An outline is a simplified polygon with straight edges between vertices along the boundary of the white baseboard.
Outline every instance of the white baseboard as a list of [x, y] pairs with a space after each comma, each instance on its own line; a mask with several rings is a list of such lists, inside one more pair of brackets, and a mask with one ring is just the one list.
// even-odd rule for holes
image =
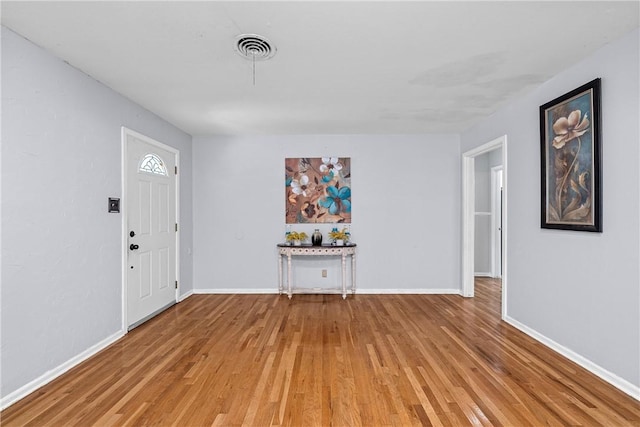
[[630, 396], [635, 399], [640, 401], [640, 387], [637, 386], [599, 366], [588, 359], [556, 342], [510, 317], [506, 316], [504, 320], [511, 325], [533, 338], [560, 354], [574, 362]]
[[356, 294], [423, 294], [455, 294], [460, 295], [460, 289], [438, 289], [420, 288], [398, 289], [360, 289], [356, 289]]
[[179, 295], [177, 303], [178, 302], [181, 302], [188, 298], [189, 297], [194, 294], [194, 290], [193, 289], [180, 296]]
[[493, 274], [490, 272], [474, 272], [474, 276], [477, 277], [493, 277]]
[[[361, 289], [356, 289], [356, 294], [460, 294], [460, 289], [421, 289], [417, 288], [401, 289]], [[256, 289], [237, 289], [239, 288], [229, 289], [221, 288], [219, 289], [194, 289], [192, 294], [277, 294], [279, 293], [277, 289], [260, 288]], [[351, 293], [349, 287], [347, 290], [349, 295]]]
[[0, 398], [0, 410], [3, 410], [45, 385], [105, 348], [117, 341], [126, 334], [121, 330], [108, 337], [79, 354], [66, 362], [51, 370], [9, 394]]
[[216, 288], [212, 289], [194, 289], [192, 294], [279, 294], [278, 289], [266, 288]]

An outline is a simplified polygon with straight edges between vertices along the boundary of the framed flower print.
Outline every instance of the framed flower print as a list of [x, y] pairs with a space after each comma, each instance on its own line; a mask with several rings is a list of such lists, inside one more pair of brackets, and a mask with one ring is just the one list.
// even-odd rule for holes
[[601, 120], [600, 116], [601, 86], [601, 79], [596, 79], [541, 106], [540, 112], [541, 160], [541, 228], [597, 232], [602, 232], [601, 155]]
[[310, 223], [351, 223], [351, 159], [347, 157], [333, 157], [307, 158], [285, 158], [285, 217], [287, 224]]

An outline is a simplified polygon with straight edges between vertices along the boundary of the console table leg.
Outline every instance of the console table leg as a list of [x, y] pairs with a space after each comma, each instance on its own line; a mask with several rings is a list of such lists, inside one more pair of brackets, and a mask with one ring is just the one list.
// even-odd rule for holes
[[290, 300], [292, 297], [292, 269], [291, 254], [288, 254], [287, 261], [287, 273], [288, 277], [287, 279], [288, 285], [287, 283], [288, 289], [288, 296]]
[[283, 291], [283, 258], [281, 254], [279, 254], [278, 257], [278, 279], [279, 279], [278, 283], [279, 295], [282, 295]]
[[343, 251], [342, 256], [342, 261], [341, 265], [342, 269], [342, 293], [343, 299], [346, 299], [346, 255]]
[[352, 293], [355, 294], [356, 290], [356, 256], [354, 252], [351, 256], [352, 258], [352, 278], [351, 276], [352, 284]]

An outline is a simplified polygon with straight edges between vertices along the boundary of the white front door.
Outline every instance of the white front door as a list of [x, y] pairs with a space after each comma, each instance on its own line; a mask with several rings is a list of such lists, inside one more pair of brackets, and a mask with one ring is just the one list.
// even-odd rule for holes
[[163, 145], [126, 129], [124, 133], [126, 152], [126, 247], [127, 254], [126, 275], [126, 322], [129, 330], [176, 302], [177, 277], [176, 272], [176, 238], [177, 234], [176, 215], [176, 153], [163, 148]]

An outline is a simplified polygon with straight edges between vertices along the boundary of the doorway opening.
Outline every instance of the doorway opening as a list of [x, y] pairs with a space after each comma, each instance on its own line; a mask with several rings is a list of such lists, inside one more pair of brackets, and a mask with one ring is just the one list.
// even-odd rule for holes
[[[462, 210], [463, 214], [462, 247], [462, 296], [467, 297], [473, 297], [475, 289], [475, 279], [476, 215], [476, 158], [490, 152], [501, 150], [501, 173], [496, 169], [494, 180], [501, 174], [502, 187], [499, 210], [500, 215], [496, 214], [492, 215], [491, 228], [492, 239], [498, 239], [498, 243], [494, 241], [489, 252], [492, 259], [491, 268], [491, 276], [496, 277], [498, 274], [501, 278], [502, 288], [501, 298], [502, 302], [501, 307], [502, 317], [506, 317], [507, 289], [507, 179], [508, 174], [507, 157], [507, 137], [504, 135], [478, 147], [463, 153], [463, 189], [463, 203]], [[492, 212], [496, 207], [498, 196], [490, 203]], [[495, 219], [500, 217], [499, 226]], [[496, 231], [495, 227], [499, 228], [499, 235]], [[497, 249], [499, 246], [499, 255], [496, 255]]]

